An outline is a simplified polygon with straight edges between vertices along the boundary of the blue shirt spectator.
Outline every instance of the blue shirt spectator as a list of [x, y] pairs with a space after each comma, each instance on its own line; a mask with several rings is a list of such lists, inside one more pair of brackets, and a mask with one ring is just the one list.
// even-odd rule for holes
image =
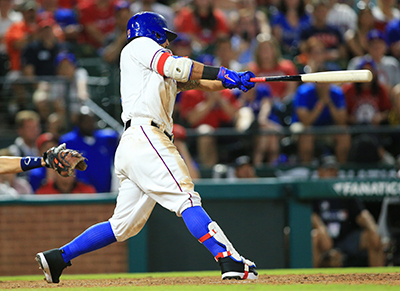
[[[310, 110], [314, 109], [319, 99], [316, 88], [317, 85], [309, 83], [310, 84], [304, 84], [299, 87], [294, 98], [293, 105], [294, 108], [293, 113], [293, 122], [298, 122], [299, 119], [296, 113], [297, 109], [304, 108]], [[336, 108], [341, 109], [346, 109], [345, 97], [341, 88], [335, 85], [331, 85], [329, 90], [330, 94], [330, 98]], [[318, 118], [314, 122], [312, 125], [316, 126], [327, 125], [331, 125], [335, 124], [335, 123], [328, 107], [329, 106], [325, 106]]]
[[400, 19], [395, 19], [388, 23], [388, 24], [385, 31], [390, 52], [393, 56], [399, 59], [400, 57]]
[[285, 14], [281, 12], [276, 12], [278, 13], [274, 14], [271, 20], [271, 27], [279, 26], [282, 30], [281, 39], [281, 45], [284, 47], [293, 48], [297, 48], [299, 44], [300, 39], [301, 27], [307, 27], [310, 25], [311, 19], [309, 14], [305, 14], [300, 17], [298, 26], [292, 26], [289, 22]]
[[110, 192], [111, 186], [113, 163], [114, 155], [118, 144], [119, 136], [116, 131], [109, 129], [94, 129], [94, 123], [93, 116], [81, 113], [78, 118], [78, 126], [68, 133], [67, 133], [60, 137], [60, 143], [66, 143], [67, 148], [72, 148], [82, 153], [88, 160], [88, 167], [86, 171], [77, 171], [76, 176], [81, 181], [94, 186], [99, 193]]

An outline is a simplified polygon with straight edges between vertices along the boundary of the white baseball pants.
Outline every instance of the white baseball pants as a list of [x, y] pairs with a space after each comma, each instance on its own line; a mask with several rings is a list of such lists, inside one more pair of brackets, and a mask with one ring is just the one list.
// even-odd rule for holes
[[115, 171], [120, 181], [120, 185], [116, 208], [110, 222], [117, 241], [123, 241], [135, 235], [142, 229], [149, 217], [156, 203], [180, 216], [183, 211], [189, 207], [201, 205], [201, 199], [198, 193], [194, 191], [194, 185], [186, 165], [172, 141], [158, 128], [150, 125], [151, 119], [140, 118], [131, 120], [131, 126], [123, 134], [115, 156]]

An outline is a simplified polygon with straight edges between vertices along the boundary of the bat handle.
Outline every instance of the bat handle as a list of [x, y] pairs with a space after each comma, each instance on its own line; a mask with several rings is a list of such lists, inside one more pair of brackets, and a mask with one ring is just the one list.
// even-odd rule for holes
[[253, 77], [255, 78], [250, 78], [250, 82], [265, 82], [266, 78], [264, 77]]

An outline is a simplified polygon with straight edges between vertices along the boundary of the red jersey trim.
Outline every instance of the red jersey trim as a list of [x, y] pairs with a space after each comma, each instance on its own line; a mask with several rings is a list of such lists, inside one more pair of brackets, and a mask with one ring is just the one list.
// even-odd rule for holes
[[172, 55], [171, 53], [164, 52], [160, 57], [157, 64], [157, 71], [160, 75], [164, 75], [163, 71], [164, 65], [166, 61], [169, 56], [173, 56]]

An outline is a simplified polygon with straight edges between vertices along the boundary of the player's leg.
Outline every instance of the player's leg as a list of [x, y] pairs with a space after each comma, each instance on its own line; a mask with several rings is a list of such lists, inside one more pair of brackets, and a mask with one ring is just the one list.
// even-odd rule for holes
[[54, 249], [38, 253], [36, 259], [44, 273], [46, 281], [50, 283], [58, 283], [62, 272], [67, 266], [71, 266], [71, 260], [79, 255], [93, 251], [106, 246], [116, 241], [116, 239], [111, 228], [110, 222], [102, 222], [89, 228], [69, 243], [59, 249]]
[[[153, 157], [150, 161], [142, 161], [143, 166], [140, 170], [141, 175], [140, 184], [144, 192], [165, 208], [176, 213], [178, 216], [182, 216], [190, 232], [206, 246], [220, 264], [222, 271], [222, 277], [228, 279], [257, 279], [257, 274], [254, 263], [241, 257], [226, 237], [216, 222], [213, 222], [201, 206], [201, 199], [198, 193], [194, 191], [194, 186], [184, 162], [172, 142], [169, 141], [163, 133], [150, 128], [143, 127], [143, 133], [152, 146], [147, 148], [150, 152], [145, 155], [146, 159]], [[144, 166], [146, 165], [152, 165], [152, 167]]]
[[257, 279], [258, 275], [255, 264], [249, 260], [241, 256], [235, 249], [222, 230], [216, 222], [212, 220], [201, 206], [195, 206], [185, 209], [181, 214], [183, 219], [187, 227], [194, 237], [200, 241], [212, 254], [221, 267], [222, 279]]
[[45, 275], [46, 281], [50, 283], [58, 283], [63, 270], [70, 265], [72, 259], [83, 254], [96, 250], [118, 241], [123, 241], [132, 236], [136, 235], [144, 226], [156, 202], [146, 195], [129, 179], [125, 179], [121, 183], [117, 200], [117, 205], [115, 209], [114, 214], [109, 221], [97, 224], [89, 228], [69, 243], [60, 248], [38, 253], [36, 259]]

